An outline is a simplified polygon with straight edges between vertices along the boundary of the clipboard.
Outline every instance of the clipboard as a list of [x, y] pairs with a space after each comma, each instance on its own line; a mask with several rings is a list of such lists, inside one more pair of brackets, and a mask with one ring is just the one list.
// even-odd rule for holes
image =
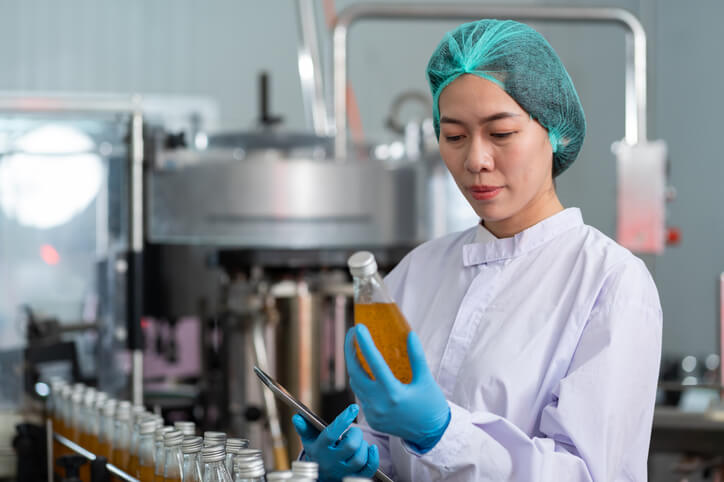
[[[289, 393], [282, 385], [277, 382], [262, 370], [254, 365], [254, 371], [258, 377], [266, 387], [270, 389], [275, 396], [302, 416], [307, 421], [320, 431], [324, 430], [329, 425], [319, 417], [306, 406]], [[395, 482], [378, 468], [373, 477], [380, 482]]]

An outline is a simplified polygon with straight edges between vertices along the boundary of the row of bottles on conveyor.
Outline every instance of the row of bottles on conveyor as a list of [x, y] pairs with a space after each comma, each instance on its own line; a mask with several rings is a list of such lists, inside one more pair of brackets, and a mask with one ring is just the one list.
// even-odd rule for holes
[[[53, 380], [51, 386], [53, 431], [75, 443], [95, 455], [104, 457], [112, 465], [143, 482], [260, 482], [278, 480], [313, 481], [318, 479], [318, 468], [316, 462], [298, 461], [292, 462], [292, 470], [266, 473], [261, 449], [249, 448], [248, 439], [228, 438], [224, 432], [206, 431], [203, 436], [197, 436], [194, 422], [180, 421], [171, 426], [164, 426], [163, 417], [148, 412], [144, 407], [111, 398], [106, 394], [81, 384], [70, 385], [60, 380]], [[73, 454], [72, 450], [54, 439], [53, 451], [57, 472], [62, 472], [57, 464], [61, 456]], [[79, 478], [83, 482], [91, 482], [89, 463], [80, 466]]]

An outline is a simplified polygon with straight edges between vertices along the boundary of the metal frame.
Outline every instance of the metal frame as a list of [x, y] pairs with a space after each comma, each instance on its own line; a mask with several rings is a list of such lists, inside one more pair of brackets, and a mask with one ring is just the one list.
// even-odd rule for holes
[[325, 101], [319, 48], [315, 18], [315, 0], [298, 0], [296, 4], [299, 27], [298, 69], [301, 83], [303, 103], [308, 125], [312, 127], [316, 135], [321, 136], [329, 135], [330, 126]]
[[[140, 95], [134, 95], [127, 101], [111, 99], [83, 99], [44, 97], [0, 97], [0, 111], [41, 113], [48, 112], [103, 113], [126, 113], [131, 115], [131, 124], [130, 149], [131, 153], [129, 178], [130, 204], [129, 249], [134, 258], [140, 258], [143, 252], [144, 230], [143, 207], [143, 166], [144, 160], [143, 115]], [[134, 404], [143, 404], [143, 381], [142, 377], [143, 351], [139, 348], [135, 348], [132, 353], [132, 400]]]
[[642, 25], [636, 16], [627, 10], [616, 8], [507, 6], [453, 4], [446, 5], [385, 3], [357, 4], [346, 8], [340, 13], [335, 21], [333, 32], [333, 72], [335, 140], [335, 157], [343, 161], [347, 156], [346, 86], [347, 82], [347, 31], [352, 24], [362, 19], [435, 20], [462, 20], [485, 17], [545, 21], [619, 23], [627, 29], [625, 91], [625, 141], [631, 145], [646, 141], [646, 91], [647, 87], [646, 48], [646, 35]]

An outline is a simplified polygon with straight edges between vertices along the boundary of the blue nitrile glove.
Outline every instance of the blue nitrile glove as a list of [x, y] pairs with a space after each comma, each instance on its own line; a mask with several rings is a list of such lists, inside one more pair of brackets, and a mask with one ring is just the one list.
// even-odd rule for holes
[[[412, 372], [412, 381], [408, 384], [403, 384], [393, 374], [375, 345], [366, 326], [359, 324], [348, 331], [345, 342], [345, 357], [352, 390], [358, 398], [369, 426], [375, 430], [400, 437], [418, 451], [424, 453], [430, 450], [440, 440], [450, 421], [450, 408], [444, 395], [428, 368], [420, 340], [414, 332], [410, 333], [407, 341], [408, 351]], [[354, 343], [355, 338], [375, 378], [373, 381], [363, 369], [356, 355]]]
[[357, 416], [360, 408], [355, 404], [351, 404], [329, 425], [321, 433], [299, 415], [295, 414], [292, 418], [293, 424], [302, 441], [306, 455], [309, 459], [318, 463], [319, 467], [320, 480], [340, 480], [346, 476], [372, 477], [379, 465], [379, 454], [377, 446], [368, 444], [363, 438], [362, 431], [357, 427], [347, 429]]

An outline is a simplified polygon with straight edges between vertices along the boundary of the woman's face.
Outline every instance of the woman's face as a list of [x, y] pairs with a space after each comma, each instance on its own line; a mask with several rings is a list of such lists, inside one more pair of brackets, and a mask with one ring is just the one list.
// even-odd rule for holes
[[440, 130], [439, 144], [441, 156], [462, 192], [480, 218], [484, 220], [487, 227], [497, 226], [499, 232], [492, 230], [499, 237], [510, 236], [551, 215], [548, 211], [560, 205], [552, 181], [552, 150], [546, 130], [525, 111], [506, 92], [493, 82], [471, 74], [464, 74], [443, 89], [439, 98]]

